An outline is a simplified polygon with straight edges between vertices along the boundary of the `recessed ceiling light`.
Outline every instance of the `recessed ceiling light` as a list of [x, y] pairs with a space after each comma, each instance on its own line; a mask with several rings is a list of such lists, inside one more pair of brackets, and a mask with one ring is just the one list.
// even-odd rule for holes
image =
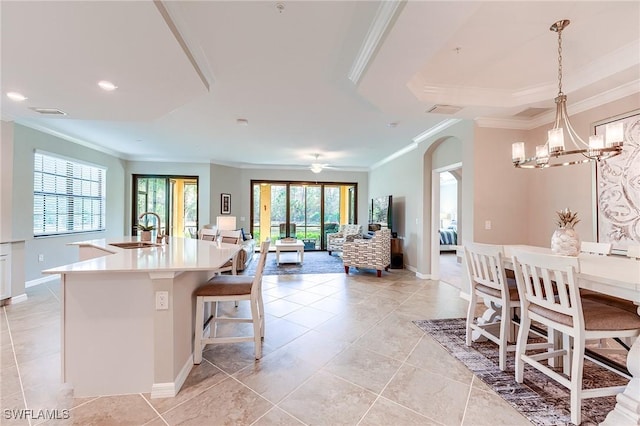
[[249, 123], [247, 119], [242, 118], [238, 118], [236, 121], [237, 124], [243, 126], [248, 126]]
[[387, 127], [392, 128], [393, 128], [397, 127], [398, 123], [396, 122], [391, 122], [387, 124]]
[[99, 87], [106, 91], [112, 91], [118, 88], [115, 84], [109, 81], [103, 80], [98, 82]]
[[27, 99], [29, 99], [28, 98], [20, 93], [16, 92], [9, 92], [6, 94], [9, 99], [16, 101], [23, 101]]

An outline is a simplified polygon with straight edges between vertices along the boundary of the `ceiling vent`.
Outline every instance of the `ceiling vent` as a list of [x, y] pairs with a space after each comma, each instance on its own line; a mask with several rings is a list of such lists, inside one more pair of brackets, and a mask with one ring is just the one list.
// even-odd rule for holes
[[514, 115], [514, 117], [525, 118], [532, 118], [544, 113], [545, 113], [551, 110], [551, 108], [538, 108], [530, 107]]
[[64, 116], [68, 114], [58, 109], [52, 108], [45, 108], [31, 107], [29, 108], [41, 114], [50, 115], [62, 115]]
[[450, 115], [454, 114], [458, 112], [462, 109], [462, 107], [451, 105], [447, 105], [435, 104], [431, 109], [427, 110], [427, 113], [443, 114]]

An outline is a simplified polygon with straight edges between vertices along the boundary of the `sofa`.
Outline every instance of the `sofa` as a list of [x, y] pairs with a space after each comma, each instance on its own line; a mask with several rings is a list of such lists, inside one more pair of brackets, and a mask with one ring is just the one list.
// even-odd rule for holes
[[244, 239], [241, 243], [242, 248], [238, 254], [237, 265], [237, 271], [239, 272], [244, 270], [250, 264], [253, 259], [253, 254], [255, 253], [256, 241], [252, 238], [251, 234], [244, 234]]

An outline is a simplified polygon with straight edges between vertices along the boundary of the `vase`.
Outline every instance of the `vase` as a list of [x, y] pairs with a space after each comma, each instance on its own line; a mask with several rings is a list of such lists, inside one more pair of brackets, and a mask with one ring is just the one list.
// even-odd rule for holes
[[151, 241], [151, 231], [141, 231], [141, 241]]
[[551, 239], [551, 249], [554, 254], [566, 256], [578, 256], [580, 249], [580, 238], [576, 231], [572, 228], [557, 228], [554, 232]]

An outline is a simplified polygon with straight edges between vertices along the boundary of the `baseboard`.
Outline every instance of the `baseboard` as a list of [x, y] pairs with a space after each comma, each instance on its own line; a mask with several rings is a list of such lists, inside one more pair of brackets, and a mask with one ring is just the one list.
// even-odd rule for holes
[[11, 305], [27, 301], [28, 297], [26, 293], [24, 293], [17, 296], [14, 296], [7, 299], [3, 300], [3, 303], [7, 305]]
[[416, 272], [416, 277], [420, 279], [428, 280], [432, 280], [433, 279], [431, 274], [421, 274], [423, 273]]
[[52, 281], [58, 280], [60, 277], [59, 275], [49, 275], [43, 277], [32, 280], [30, 280], [25, 282], [25, 288], [27, 288], [46, 283]]
[[190, 354], [184, 365], [176, 378], [175, 382], [155, 383], [152, 385], [151, 398], [160, 398], [175, 397], [186, 380], [193, 366], [193, 354]]
[[459, 297], [464, 300], [470, 301], [471, 300], [470, 296], [471, 295], [461, 290], [459, 294]]

